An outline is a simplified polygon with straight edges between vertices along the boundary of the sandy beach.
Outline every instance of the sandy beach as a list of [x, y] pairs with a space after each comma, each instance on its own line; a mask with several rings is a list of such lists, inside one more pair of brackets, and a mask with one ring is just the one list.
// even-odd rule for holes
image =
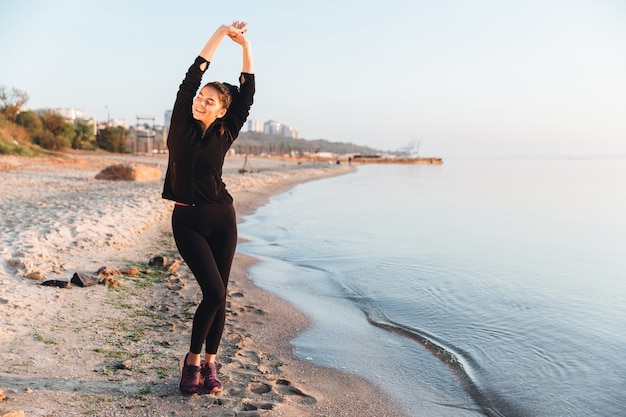
[[[218, 371], [226, 389], [221, 395], [181, 396], [178, 390], [178, 361], [188, 348], [191, 320], [200, 296], [198, 285], [175, 249], [169, 222], [172, 204], [160, 198], [162, 180], [140, 181], [97, 181], [94, 176], [108, 166], [121, 163], [138, 163], [166, 170], [166, 157], [74, 153], [52, 157], [30, 158], [0, 155], [0, 357], [0, 416], [403, 416], [392, 400], [370, 383], [353, 375], [315, 365], [294, 357], [289, 340], [308, 325], [306, 317], [282, 300], [254, 286], [246, 272], [255, 260], [237, 253], [229, 287], [226, 328], [218, 358]], [[350, 172], [351, 166], [326, 163], [249, 159], [245, 174], [239, 172], [245, 161], [240, 157], [228, 157], [224, 170], [224, 181], [234, 198], [239, 219], [265, 203], [268, 198], [305, 181]], [[74, 273], [94, 275], [104, 266], [116, 285], [76, 286], [67, 289], [45, 286], [41, 282], [52, 280], [70, 281]], [[170, 268], [148, 265], [149, 260], [157, 256], [165, 257]]]

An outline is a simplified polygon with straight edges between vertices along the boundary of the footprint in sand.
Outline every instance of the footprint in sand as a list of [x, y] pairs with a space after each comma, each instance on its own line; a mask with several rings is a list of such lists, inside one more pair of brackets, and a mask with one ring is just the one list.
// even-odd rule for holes
[[[254, 411], [262, 410], [267, 411], [273, 410], [276, 406], [275, 404], [271, 403], [260, 403], [244, 402], [241, 407], [243, 412]], [[259, 414], [254, 414], [255, 416]]]
[[252, 392], [256, 394], [260, 395], [268, 393], [272, 390], [271, 386], [267, 384], [259, 382], [255, 382], [257, 383], [252, 383], [248, 385], [248, 389]]
[[[236, 316], [243, 315], [252, 314], [258, 317], [263, 317], [267, 315], [265, 311], [252, 306], [243, 306], [229, 305], [229, 313], [234, 317], [238, 317]], [[255, 324], [264, 324], [260, 321], [256, 321]]]
[[278, 379], [275, 383], [274, 390], [283, 395], [290, 396], [301, 397], [299, 402], [303, 404], [307, 404], [309, 405], [314, 404], [318, 401], [313, 397], [306, 394], [296, 387], [289, 381], [284, 379]]
[[264, 316], [267, 314], [264, 310], [256, 308], [257, 307], [247, 305], [240, 309], [243, 312], [253, 313], [260, 316]]
[[[314, 405], [317, 401], [315, 398], [304, 393], [299, 389], [293, 386], [290, 381], [283, 379], [278, 379], [273, 385], [262, 382], [253, 382], [247, 385], [247, 389], [248, 391], [260, 396], [274, 392], [284, 397], [289, 397], [292, 401], [307, 405]], [[277, 405], [276, 403], [268, 402], [259, 402], [247, 401], [242, 404], [242, 411], [244, 412], [273, 410]]]

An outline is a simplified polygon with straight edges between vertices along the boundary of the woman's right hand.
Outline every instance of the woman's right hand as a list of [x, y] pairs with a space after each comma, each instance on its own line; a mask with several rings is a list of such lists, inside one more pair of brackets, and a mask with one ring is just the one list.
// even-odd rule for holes
[[248, 42], [244, 35], [247, 31], [247, 23], [245, 22], [234, 21], [232, 25], [228, 26], [227, 35], [235, 42], [243, 46], [245, 46]]

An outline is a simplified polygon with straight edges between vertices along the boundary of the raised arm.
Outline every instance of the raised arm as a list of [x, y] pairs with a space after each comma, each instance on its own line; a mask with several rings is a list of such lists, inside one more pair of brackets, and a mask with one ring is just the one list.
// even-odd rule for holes
[[234, 31], [229, 31], [228, 36], [235, 42], [242, 46], [243, 54], [243, 59], [242, 72], [244, 73], [253, 74], [254, 72], [253, 60], [252, 51], [251, 45], [249, 40], [244, 36], [247, 31], [246, 24], [245, 22], [241, 22], [235, 21], [231, 27], [235, 29]]
[[234, 37], [239, 37], [243, 38], [243, 34], [247, 31], [245, 22], [239, 22], [235, 21], [232, 25], [220, 25], [206, 43], [199, 55], [207, 61], [211, 61], [217, 48], [225, 36], [229, 36], [234, 39]]

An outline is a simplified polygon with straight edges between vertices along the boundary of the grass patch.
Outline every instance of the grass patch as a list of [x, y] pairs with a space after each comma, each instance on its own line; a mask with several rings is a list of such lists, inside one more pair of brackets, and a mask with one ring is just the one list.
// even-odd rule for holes
[[137, 276], [133, 277], [132, 281], [135, 288], [138, 289], [144, 289], [149, 288], [162, 282], [162, 277], [146, 274], [138, 274]]
[[121, 336], [124, 340], [117, 340], [118, 345], [123, 346], [127, 340], [135, 342], [139, 341], [142, 337], [146, 331], [145, 327], [141, 324], [139, 325], [129, 324], [125, 322], [120, 322], [122, 323], [117, 323], [108, 327], [111, 330], [116, 333], [117, 336]]
[[140, 341], [145, 332], [145, 329], [141, 328], [133, 328], [127, 336], [128, 339], [135, 342]]
[[116, 359], [118, 360], [128, 358], [132, 359], [133, 358], [137, 357], [137, 355], [130, 354], [127, 352], [120, 350], [113, 350], [102, 347], [94, 349], [94, 352], [104, 355], [107, 359]]
[[165, 313], [161, 312], [146, 310], [140, 310], [142, 311], [138, 311], [133, 314], [134, 317], [146, 317], [155, 320], [161, 321], [166, 319], [166, 317]]
[[157, 367], [155, 368], [158, 378], [161, 379], [166, 379], [169, 374], [170, 370], [170, 368], [166, 367]]
[[57, 342], [51, 339], [46, 338], [42, 335], [39, 333], [35, 333], [34, 336], [35, 340], [42, 342], [49, 345], [56, 345], [57, 343]]
[[152, 389], [149, 387], [142, 387], [144, 388], [140, 389], [134, 397], [135, 399], [139, 399], [147, 395], [149, 395], [152, 393]]
[[131, 282], [136, 289], [143, 289], [148, 288], [163, 282], [164, 278], [171, 273], [163, 267], [152, 267], [146, 268], [146, 264], [136, 263], [129, 263], [129, 267], [135, 267], [140, 271], [137, 275], [130, 277], [125, 277], [125, 280]]
[[193, 318], [195, 314], [195, 307], [191, 308], [192, 307], [183, 310], [180, 310], [178, 314], [182, 317], [183, 320], [188, 321], [193, 320]]

